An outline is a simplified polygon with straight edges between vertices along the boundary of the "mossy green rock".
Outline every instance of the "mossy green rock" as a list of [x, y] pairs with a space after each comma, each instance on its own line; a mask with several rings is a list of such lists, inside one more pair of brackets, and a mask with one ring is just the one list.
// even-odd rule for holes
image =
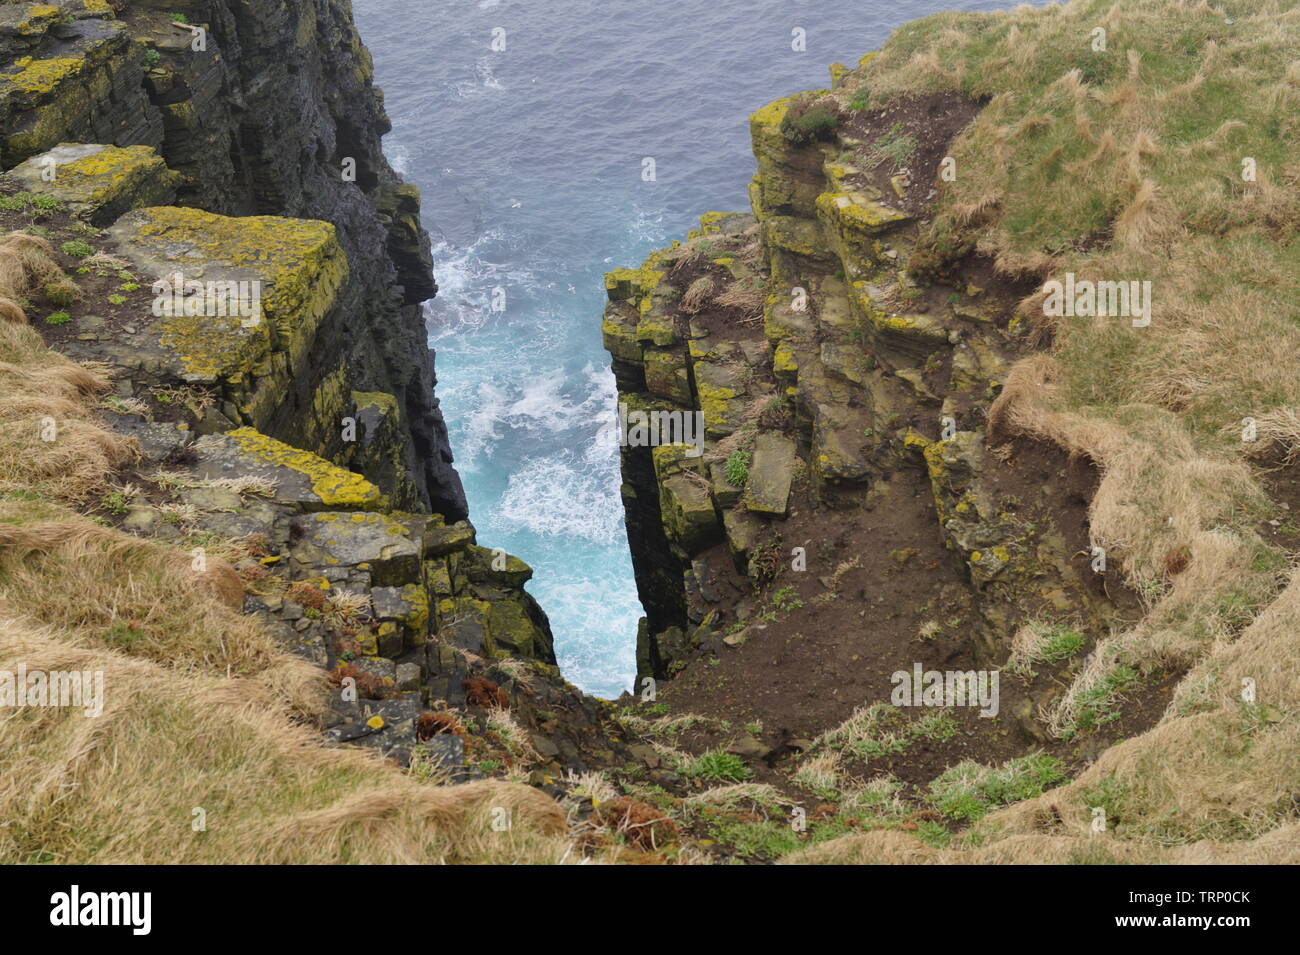
[[422, 535], [425, 557], [442, 557], [461, 550], [474, 543], [476, 535], [475, 527], [468, 521], [460, 521], [447, 526], [440, 516], [435, 515], [429, 518], [427, 526]]
[[72, 213], [100, 226], [107, 226], [128, 210], [141, 207], [165, 205], [175, 200], [180, 175], [170, 170], [155, 150], [147, 146], [120, 147], [91, 144], [63, 144], [24, 161], [5, 175], [25, 191], [50, 195], [64, 202]]
[[545, 655], [545, 636], [535, 624], [524, 605], [516, 600], [492, 600], [489, 615], [489, 625], [493, 643], [499, 651], [503, 650], [520, 657], [533, 658]]
[[763, 521], [754, 515], [742, 510], [727, 510], [723, 516], [724, 528], [729, 548], [737, 570], [741, 573], [747, 573], [749, 555], [758, 542], [764, 525]]
[[749, 399], [746, 390], [744, 368], [739, 363], [710, 362], [698, 362], [695, 366], [695, 374], [699, 408], [703, 416], [705, 435], [709, 438], [719, 438], [731, 434], [744, 422]]
[[519, 558], [499, 550], [469, 544], [465, 550], [465, 559], [464, 570], [470, 581], [477, 583], [485, 583], [505, 588], [521, 588], [533, 575], [533, 570], [528, 564]]
[[686, 359], [679, 349], [669, 349], [646, 347], [643, 355], [646, 385], [649, 391], [655, 395], [682, 405], [689, 405], [692, 401], [691, 388]]
[[400, 625], [405, 635], [404, 645], [415, 645], [427, 635], [430, 622], [430, 605], [428, 592], [421, 584], [408, 584], [401, 587], [373, 587], [371, 592], [373, 614], [379, 621], [392, 621]]
[[688, 553], [694, 553], [716, 541], [721, 535], [716, 509], [708, 488], [699, 479], [679, 472], [662, 479], [660, 483], [660, 501], [662, 522], [666, 536]]
[[489, 620], [492, 603], [470, 597], [451, 597], [439, 601], [437, 605], [437, 625], [439, 638], [453, 646], [481, 656], [496, 656], [496, 650], [491, 638]]
[[642, 345], [637, 336], [638, 312], [625, 302], [610, 302], [606, 307], [602, 320], [602, 337], [604, 348], [616, 359], [635, 363], [642, 361]]

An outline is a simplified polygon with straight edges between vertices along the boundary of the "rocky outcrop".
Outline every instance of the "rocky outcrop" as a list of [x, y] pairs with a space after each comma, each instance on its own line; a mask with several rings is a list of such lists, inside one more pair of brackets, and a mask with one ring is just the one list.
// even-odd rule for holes
[[[31, 158], [62, 143], [152, 147], [172, 173], [176, 203], [225, 217], [264, 215], [329, 222], [349, 280], [335, 283], [331, 312], [313, 346], [326, 353], [306, 377], [289, 367], [300, 388], [313, 390], [326, 381], [335, 394], [318, 403], [316, 420], [288, 431], [304, 404], [293, 401], [271, 433], [334, 454], [322, 432], [341, 429], [351, 392], [389, 394], [395, 399], [396, 417], [383, 429], [399, 442], [392, 454], [375, 453], [363, 459], [403, 506], [428, 506], [456, 521], [467, 511], [434, 392], [433, 367], [419, 304], [434, 294], [428, 236], [419, 224], [419, 191], [396, 176], [383, 157], [380, 138], [391, 128], [372, 80], [370, 57], [357, 35], [347, 0], [297, 0], [255, 5], [203, 0], [132, 2], [119, 20], [109, 5], [95, 0], [65, 0], [57, 5], [23, 4], [6, 7], [1, 24], [0, 124], [6, 131], [0, 154], [6, 169], [28, 161], [26, 183], [32, 180]], [[113, 155], [101, 159], [106, 179], [121, 181], [142, 172]], [[52, 152], [49, 157], [70, 177], [90, 160]], [[220, 221], [193, 219], [156, 228], [204, 231]], [[135, 188], [133, 205], [154, 205], [161, 194]], [[99, 217], [110, 218], [121, 209], [101, 202]], [[226, 415], [230, 424], [263, 422]]]
[[[838, 86], [776, 101], [752, 114], [750, 124], [756, 165], [749, 213], [707, 213], [685, 240], [651, 254], [641, 267], [609, 272], [602, 333], [628, 414], [698, 415], [705, 434], [704, 454], [692, 459], [681, 444], [628, 441], [621, 454], [628, 533], [641, 600], [647, 611], [638, 639], [638, 678], [671, 678], [698, 649], [715, 653], [721, 639], [771, 615], [767, 585], [778, 572], [820, 558], [832, 584], [849, 564], [832, 561], [834, 521], [817, 523], [816, 512], [887, 510], [920, 481], [933, 500], [937, 527], [962, 581], [981, 609], [967, 644], [981, 663], [1001, 662], [1016, 623], [1044, 608], [1104, 622], [1112, 609], [1072, 553], [1088, 539], [1071, 526], [1069, 541], [1051, 520], [1028, 517], [1046, 498], [1009, 484], [983, 438], [984, 415], [1021, 343], [1013, 313], [1020, 289], [985, 289], [975, 261], [969, 274], [939, 277], [918, 275], [918, 225], [932, 196], [933, 170], [912, 169], [872, 149], [882, 136], [939, 149], [980, 107], [956, 96], [907, 108], [887, 123], [854, 110]], [[809, 135], [797, 124], [811, 102], [833, 117], [828, 128]]]
[[326, 736], [462, 779], [526, 754], [547, 780], [617, 758], [606, 705], [579, 694], [560, 677], [547, 616], [523, 587], [533, 571], [517, 558], [477, 543], [438, 407], [421, 303], [437, 292], [418, 190], [393, 174], [379, 143], [389, 126], [346, 0], [279, 0], [267, 3], [133, 0], [120, 15], [101, 0], [0, 6], [0, 149], [7, 172], [0, 180], [0, 215], [35, 208], [81, 283], [55, 347], [74, 357], [105, 364], [116, 380], [110, 423], [138, 440], [142, 455], [128, 476], [139, 494], [113, 510], [121, 529], [174, 542], [202, 561], [219, 557], [232, 563], [246, 585], [245, 611], [259, 617], [284, 646], [326, 669], [334, 686]]

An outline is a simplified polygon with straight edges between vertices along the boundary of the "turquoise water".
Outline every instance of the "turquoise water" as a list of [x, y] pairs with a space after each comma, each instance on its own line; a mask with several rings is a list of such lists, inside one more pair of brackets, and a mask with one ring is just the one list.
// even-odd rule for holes
[[[550, 616], [560, 665], [571, 683], [607, 699], [632, 686], [638, 603], [623, 529], [616, 448], [596, 437], [615, 411], [615, 388], [599, 333], [605, 270], [639, 263], [649, 251], [685, 234], [704, 211], [747, 209], [746, 186], [753, 173], [746, 116], [772, 99], [830, 84], [826, 66], [835, 61], [853, 64], [903, 22], [942, 9], [995, 9], [1004, 4], [972, 2], [698, 2], [647, 3], [624, 0], [432, 3], [428, 0], [354, 0], [356, 19], [372, 54], [394, 128], [384, 144], [392, 164], [423, 190], [425, 223], [433, 237], [439, 296], [427, 306], [431, 344], [437, 349], [438, 390], [481, 543], [519, 555], [537, 571], [528, 587]], [[806, 53], [790, 48], [795, 27], [806, 32]], [[641, 178], [644, 158], [655, 159], [656, 182]], [[504, 30], [505, 50], [490, 49], [496, 28]], [[495, 289], [504, 291], [504, 310], [492, 306]]]

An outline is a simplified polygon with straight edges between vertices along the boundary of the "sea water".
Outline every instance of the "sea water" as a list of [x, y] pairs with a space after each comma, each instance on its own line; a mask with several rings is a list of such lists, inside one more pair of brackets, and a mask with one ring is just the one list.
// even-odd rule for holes
[[[616, 392], [600, 333], [605, 270], [638, 265], [648, 252], [684, 235], [705, 211], [748, 210], [746, 187], [753, 173], [747, 115], [773, 99], [829, 85], [828, 64], [853, 64], [909, 19], [946, 9], [995, 9], [1004, 4], [971, 0], [753, 0], [545, 0], [354, 0], [355, 14], [395, 127], [384, 143], [393, 166], [422, 189], [424, 223], [433, 236], [438, 296], [426, 306], [430, 342], [437, 350], [438, 389], [480, 543], [519, 555], [536, 569], [528, 588], [550, 616], [559, 664], [568, 679], [586, 692], [611, 699], [632, 685], [638, 603], [623, 525], [617, 445], [600, 437], [616, 414]], [[654, 181], [642, 174], [653, 159]]]

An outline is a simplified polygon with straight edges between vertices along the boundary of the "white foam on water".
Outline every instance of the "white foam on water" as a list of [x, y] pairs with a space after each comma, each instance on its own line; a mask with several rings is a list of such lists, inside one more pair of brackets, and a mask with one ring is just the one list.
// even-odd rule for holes
[[495, 75], [492, 61], [494, 56], [505, 55], [496, 53], [478, 58], [474, 65], [475, 78], [463, 78], [452, 82], [451, 87], [458, 98], [465, 99], [506, 91], [506, 87]]
[[571, 539], [575, 541], [612, 547], [624, 541], [621, 501], [618, 496], [619, 475], [617, 471], [594, 471], [569, 449], [549, 458], [529, 458], [510, 475], [505, 492], [489, 518], [489, 528], [505, 533], [516, 533], [522, 529], [540, 536]]
[[[612, 374], [600, 375], [588, 364], [581, 373], [590, 387], [584, 395], [574, 399], [564, 392], [575, 383], [565, 379], [559, 368], [522, 382], [479, 377], [475, 383], [471, 410], [462, 416], [464, 426], [457, 429], [456, 459], [463, 470], [475, 470], [484, 456], [490, 455], [495, 444], [508, 438], [518, 443], [547, 443], [556, 448], [580, 452], [584, 468], [602, 465], [616, 471], [617, 461], [611, 426], [615, 419], [614, 405], [616, 397]], [[465, 397], [459, 389], [449, 387], [443, 397], [460, 405]], [[512, 363], [503, 363], [502, 371], [518, 371]]]
[[410, 150], [403, 144], [392, 142], [384, 142], [384, 153], [388, 160], [391, 167], [400, 175], [404, 177], [409, 174], [411, 158]]
[[[475, 404], [469, 412], [462, 416], [463, 426], [457, 427], [454, 447], [457, 469], [470, 474], [478, 471], [484, 458], [490, 455], [492, 447], [502, 437], [498, 426], [504, 423], [503, 411], [509, 400], [506, 389], [491, 382], [478, 382]], [[460, 396], [457, 390], [448, 389], [449, 393], [444, 395], [444, 400], [456, 401]]]
[[555, 627], [557, 662], [566, 678], [589, 693], [611, 699], [632, 688], [636, 671], [634, 637], [642, 611], [634, 588], [628, 585], [628, 570], [611, 550], [607, 556], [611, 559], [601, 568], [598, 553], [586, 554], [581, 564], [572, 566], [553, 560], [536, 568], [538, 574], [528, 586], [553, 621], [564, 620], [563, 628]]

